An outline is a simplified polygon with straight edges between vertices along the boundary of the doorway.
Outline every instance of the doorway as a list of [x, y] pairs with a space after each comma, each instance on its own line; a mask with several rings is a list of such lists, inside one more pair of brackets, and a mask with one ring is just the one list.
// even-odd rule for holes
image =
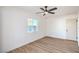
[[68, 39], [72, 40], [77, 41], [78, 37], [77, 30], [77, 24], [78, 20], [77, 17], [74, 17], [66, 19], [66, 35], [67, 39]]

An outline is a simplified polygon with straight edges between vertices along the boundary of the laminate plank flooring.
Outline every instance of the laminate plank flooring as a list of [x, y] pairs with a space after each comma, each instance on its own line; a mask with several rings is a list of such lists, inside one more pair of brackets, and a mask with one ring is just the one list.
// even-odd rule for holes
[[77, 42], [75, 41], [63, 39], [53, 38], [49, 37], [45, 37], [41, 39], [40, 39], [25, 45], [21, 47], [15, 49], [9, 52], [10, 53], [79, 53], [79, 47], [77, 46]]

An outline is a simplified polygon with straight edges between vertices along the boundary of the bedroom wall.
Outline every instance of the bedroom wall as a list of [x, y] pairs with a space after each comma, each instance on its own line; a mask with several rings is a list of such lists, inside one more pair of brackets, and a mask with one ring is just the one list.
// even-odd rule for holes
[[1, 6], [0, 8], [0, 53], [2, 50], [2, 43], [1, 45], [2, 41], [1, 32], [2, 29], [1, 28]]
[[78, 16], [78, 27], [77, 25], [78, 31], [78, 47], [79, 45], [79, 13]]
[[60, 38], [66, 38], [66, 34], [65, 29], [66, 29], [65, 20], [64, 19], [66, 18], [62, 17], [57, 17], [59, 18], [52, 18], [47, 20], [47, 28], [48, 26], [47, 31], [47, 36], [55, 37]]
[[[35, 16], [31, 14], [28, 13], [30, 12], [22, 10], [16, 7], [3, 7], [2, 10], [2, 49], [3, 51], [1, 52], [7, 52], [11, 50], [21, 46], [25, 44], [29, 43], [36, 40], [37, 39], [38, 39], [44, 36], [43, 30], [44, 32], [43, 28], [44, 30], [44, 26], [41, 25], [45, 25], [44, 24], [42, 19]], [[39, 20], [39, 28], [38, 26], [39, 30], [39, 31], [32, 33], [28, 33], [27, 30], [27, 20], [30, 16], [31, 17]]]
[[71, 14], [69, 15], [59, 16], [54, 18], [50, 17], [52, 18], [47, 19], [47, 36], [56, 37], [57, 38], [68, 39], [70, 39], [66, 37], [67, 33], [66, 35], [66, 19], [69, 18], [73, 18], [77, 16], [77, 14]]

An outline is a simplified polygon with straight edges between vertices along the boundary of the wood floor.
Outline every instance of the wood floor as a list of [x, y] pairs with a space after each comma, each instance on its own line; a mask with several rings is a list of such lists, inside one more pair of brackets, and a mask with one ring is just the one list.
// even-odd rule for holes
[[40, 39], [29, 44], [23, 46], [14, 50], [13, 50], [8, 53], [78, 53], [79, 51], [79, 47], [77, 46], [77, 42], [76, 41], [68, 40], [57, 39], [57, 38], [46, 37], [41, 39]]

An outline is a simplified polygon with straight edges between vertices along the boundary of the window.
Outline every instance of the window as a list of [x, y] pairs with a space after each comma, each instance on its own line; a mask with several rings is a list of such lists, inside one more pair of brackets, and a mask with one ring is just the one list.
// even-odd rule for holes
[[28, 20], [28, 32], [34, 32], [38, 31], [38, 20], [30, 18]]

